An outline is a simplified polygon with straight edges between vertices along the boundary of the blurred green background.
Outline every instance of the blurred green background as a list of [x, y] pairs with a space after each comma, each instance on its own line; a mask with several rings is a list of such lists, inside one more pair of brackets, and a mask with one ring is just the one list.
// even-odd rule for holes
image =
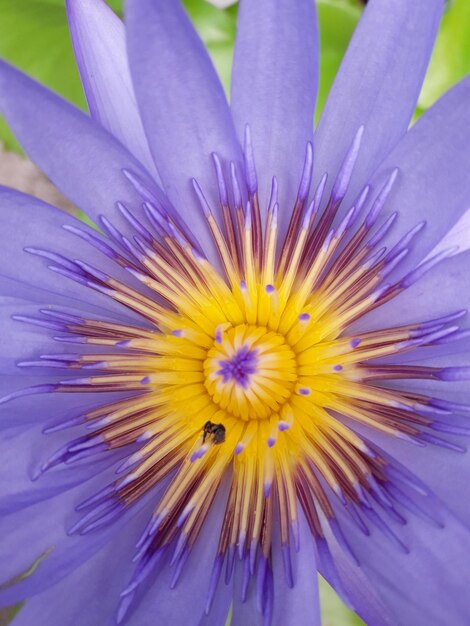
[[[64, 0], [0, 0], [0, 55], [35, 77], [81, 107], [85, 108], [85, 102], [73, 56], [65, 15]], [[427, 108], [444, 92], [470, 71], [470, 0], [448, 0], [446, 13], [443, 20], [429, 72], [419, 101], [418, 114]], [[317, 118], [321, 110], [352, 33], [364, 7], [364, 0], [317, 0], [320, 24], [321, 46], [321, 74]], [[207, 46], [227, 90], [229, 86], [232, 53], [236, 27], [237, 3], [225, 10], [217, 9], [206, 0], [183, 0], [192, 20]], [[0, 139], [8, 149], [20, 149], [4, 123], [0, 122]], [[122, 0], [106, 0], [117, 13], [122, 13]]]
[[[84, 109], [85, 102], [73, 56], [65, 15], [64, 0], [0, 0], [0, 55], [19, 67]], [[447, 6], [426, 80], [420, 97], [416, 116], [420, 114], [455, 83], [470, 72], [470, 0], [448, 0]], [[330, 87], [365, 3], [360, 0], [317, 0], [321, 41], [321, 75], [317, 116], [321, 111]], [[206, 45], [228, 91], [237, 13], [237, 4], [224, 10], [218, 9], [205, 0], [183, 0], [189, 14]], [[363, 623], [346, 608], [327, 584], [322, 580], [320, 586], [323, 620], [323, 626], [350, 626]], [[18, 145], [4, 122], [0, 120], [0, 140], [8, 150], [19, 151]], [[122, 13], [122, 0], [106, 0], [116, 12]], [[0, 626], [8, 622], [7, 612], [0, 613]]]

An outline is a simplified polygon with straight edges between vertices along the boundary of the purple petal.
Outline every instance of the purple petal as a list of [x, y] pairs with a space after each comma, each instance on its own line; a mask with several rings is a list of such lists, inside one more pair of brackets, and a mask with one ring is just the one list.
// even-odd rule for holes
[[233, 626], [248, 624], [251, 626], [263, 626], [264, 622], [262, 613], [259, 606], [257, 595], [257, 581], [251, 577], [246, 593], [246, 597], [243, 602], [241, 592], [243, 586], [244, 568], [244, 563], [236, 561], [234, 567], [233, 593], [232, 616], [232, 622]]
[[[8, 302], [0, 305], [0, 375], [15, 375], [19, 377], [28, 372], [41, 378], [47, 375], [57, 379], [58, 375], [64, 378], [64, 369], [40, 367], [27, 367], [26, 362], [37, 361], [43, 354], [69, 354], [73, 355], [77, 353], [77, 345], [54, 341], [54, 336], [67, 334], [65, 328], [62, 323], [41, 314], [38, 310], [45, 310], [54, 311], [57, 307], [52, 307], [49, 300], [45, 300], [41, 305], [25, 303], [15, 298], [9, 298]], [[78, 352], [82, 354], [100, 350], [82, 344], [78, 348]], [[67, 307], [67, 314], [80, 315], [84, 310]], [[50, 329], [41, 325], [42, 324], [51, 324]], [[64, 308], [60, 306], [60, 313], [65, 312]], [[63, 368], [68, 367], [64, 361]], [[0, 285], [4, 282], [0, 278]], [[19, 367], [20, 362], [24, 365]]]
[[[36, 425], [46, 425], [80, 415], [80, 394], [71, 396], [61, 394], [60, 398], [46, 391], [48, 385], [51, 392], [58, 378], [68, 378], [73, 372], [55, 368], [27, 366], [27, 362], [40, 362], [42, 354], [77, 354], [77, 345], [54, 341], [54, 336], [63, 334], [59, 323], [57, 328], [46, 328], [27, 321], [19, 321], [18, 315], [34, 319], [42, 320], [46, 323], [58, 323], [39, 312], [44, 310], [53, 311], [60, 305], [59, 311], [81, 316], [87, 305], [79, 302], [76, 309], [71, 306], [74, 301], [40, 290], [10, 280], [15, 291], [24, 288], [32, 303], [17, 297], [8, 296], [5, 292], [6, 280], [0, 277], [0, 288], [4, 302], [0, 307], [0, 399], [16, 394], [20, 394], [13, 405], [8, 402], [0, 404], [0, 430], [11, 428], [21, 429]], [[92, 398], [85, 396], [83, 406], [91, 401], [96, 405], [104, 402], [102, 396], [92, 394]], [[96, 349], [80, 343], [78, 353], [92, 352]], [[46, 387], [43, 392], [39, 389], [37, 393], [27, 393], [28, 389], [35, 386]], [[98, 319], [107, 319], [106, 315], [101, 314]], [[91, 303], [89, 309], [97, 312]], [[32, 300], [39, 294], [39, 300]]]
[[[464, 328], [468, 327], [469, 316], [463, 312], [470, 310], [470, 294], [467, 286], [470, 267], [470, 250], [442, 262], [420, 280], [408, 288], [400, 295], [364, 318], [354, 325], [354, 331], [372, 330], [388, 326], [412, 323], [418, 321], [427, 322], [460, 310], [465, 314], [454, 322]], [[470, 494], [470, 485], [468, 479], [470, 456], [468, 452], [463, 454], [429, 445], [424, 448], [417, 448], [395, 438], [382, 435], [375, 431], [365, 429], [366, 436], [388, 452], [393, 457], [399, 460], [426, 483], [459, 518], [470, 527], [470, 511], [468, 505]], [[470, 365], [470, 338], [462, 339], [419, 349], [387, 360], [396, 363], [410, 363], [439, 367], [457, 367]], [[394, 386], [448, 401], [469, 404], [470, 400], [468, 381], [447, 382], [432, 380], [415, 380], [398, 383]], [[456, 427], [468, 428], [468, 415], [465, 411], [461, 416], [454, 413], [434, 419]], [[468, 447], [468, 437], [455, 437], [455, 443]]]
[[317, 179], [328, 171], [332, 183], [344, 156], [360, 126], [365, 125], [365, 132], [351, 190], [353, 195], [364, 184], [376, 165], [393, 149], [398, 140], [405, 134], [413, 114], [429, 60], [444, 4], [443, 0], [398, 0], [391, 2], [384, 0], [372, 0], [367, 7], [353, 37], [329, 95], [315, 137], [315, 146], [317, 158]]
[[[158, 572], [157, 577], [130, 619], [130, 624], [137, 624], [141, 626], [153, 626], [157, 623], [168, 621], [175, 624], [183, 624], [187, 626], [199, 626], [204, 616], [207, 596], [212, 569], [217, 550], [220, 530], [227, 499], [230, 481], [226, 480], [221, 485], [198, 538], [192, 549], [179, 580], [175, 587], [171, 590], [170, 585], [174, 572], [174, 566], [171, 570], [166, 563]], [[225, 616], [220, 623], [224, 624], [229, 608], [229, 596], [224, 593], [225, 603]], [[218, 623], [208, 618], [207, 623], [212, 624]]]
[[375, 527], [371, 527], [370, 535], [366, 536], [338, 509], [339, 518], [347, 540], [359, 560], [361, 569], [367, 577], [371, 588], [375, 590], [389, 610], [394, 624], [437, 626], [444, 624], [465, 624], [470, 612], [470, 600], [467, 590], [470, 580], [470, 572], [467, 555], [470, 548], [470, 533], [452, 515], [444, 513], [444, 528], [423, 521], [409, 513], [404, 513], [408, 524], [402, 525], [387, 518], [387, 523], [393, 532], [408, 549], [408, 554], [400, 549]]
[[[11, 515], [22, 509], [56, 496], [92, 478], [97, 474], [116, 462], [117, 454], [109, 453], [89, 464], [65, 465], [59, 466], [44, 473], [37, 480], [32, 480], [38, 467], [45, 462], [59, 449], [73, 439], [77, 435], [68, 430], [46, 436], [42, 433], [42, 422], [50, 420], [53, 415], [57, 418], [79, 413], [73, 403], [77, 404], [77, 398], [56, 397], [50, 398], [48, 415], [45, 419], [41, 414], [41, 409], [44, 410], [44, 403], [36, 402], [37, 407], [31, 407], [30, 412], [37, 417], [34, 428], [14, 433], [10, 430], [1, 434], [0, 451], [4, 470], [0, 477], [0, 516]], [[84, 402], [82, 411], [91, 405]], [[16, 404], [9, 410], [17, 410]], [[83, 435], [83, 427], [79, 433]], [[41, 424], [38, 429], [37, 424]]]
[[[342, 587], [345, 591], [355, 612], [368, 624], [375, 626], [396, 626], [392, 618], [390, 612], [385, 606], [375, 591], [361, 568], [351, 561], [351, 559], [344, 552], [333, 536], [328, 537], [328, 543], [340, 581]], [[328, 582], [334, 587], [336, 582], [332, 580], [320, 569]]]
[[69, 537], [66, 533], [65, 522], [73, 513], [75, 505], [90, 493], [90, 489], [97, 489], [104, 484], [101, 476], [93, 481], [95, 486], [87, 484], [76, 487], [55, 497], [1, 518], [0, 529], [4, 537], [9, 536], [8, 542], [3, 541], [0, 550], [2, 562], [1, 583], [6, 582], [30, 569], [41, 555], [47, 555], [31, 576], [15, 585], [4, 587], [0, 593], [0, 605], [6, 606], [44, 589], [58, 581], [67, 570], [72, 570], [103, 545], [105, 533], [96, 534], [87, 541], [78, 536]]
[[314, 2], [310, 0], [283, 0], [275, 2], [271, 0], [246, 0], [240, 4], [232, 81], [232, 110], [239, 138], [243, 144], [246, 123], [250, 125], [255, 160], [258, 170], [259, 188], [262, 211], [266, 211], [273, 175], [279, 180], [280, 225], [287, 223], [298, 191], [307, 142], [312, 140], [314, 107], [317, 93], [318, 73], [318, 35]]
[[42, 592], [56, 584], [96, 554], [110, 541], [116, 540], [120, 531], [128, 525], [129, 521], [142, 516], [138, 525], [141, 532], [153, 508], [168, 484], [167, 478], [163, 481], [146, 497], [116, 518], [114, 522], [85, 536], [78, 534], [70, 535], [66, 532], [81, 515], [74, 512], [77, 504], [100, 490], [115, 477], [115, 465], [86, 483], [52, 498], [0, 519], [0, 531], [10, 538], [8, 542], [1, 542], [0, 555], [3, 563], [1, 581], [8, 581], [30, 568], [42, 554], [47, 554], [31, 575], [13, 585], [2, 587], [0, 594], [0, 606], [7, 606]]
[[67, 0], [66, 4], [72, 40], [81, 77], [91, 116], [125, 145], [132, 154], [138, 158], [153, 175], [157, 176], [156, 170], [149, 149], [135, 99], [127, 58], [124, 26], [121, 21], [103, 0]]
[[[468, 529], [470, 529], [470, 514], [468, 504], [470, 493], [468, 477], [470, 469], [470, 454], [468, 450], [462, 453], [436, 446], [428, 445], [421, 448], [382, 434], [374, 430], [353, 426], [354, 430], [360, 432], [392, 457], [400, 462], [429, 488]], [[463, 424], [468, 427], [468, 415], [462, 419], [452, 415], [444, 421], [449, 424]], [[446, 439], [452, 439], [456, 443], [468, 448], [468, 438], [447, 436]], [[459, 401], [457, 394], [450, 394], [449, 401]], [[425, 392], [422, 386], [418, 386], [417, 391]]]
[[[437, 445], [415, 446], [391, 436], [384, 435], [373, 429], [363, 428], [356, 424], [350, 424], [353, 429], [362, 434], [393, 458], [400, 462], [429, 488], [470, 531], [470, 510], [468, 504], [470, 497], [470, 487], [468, 477], [470, 471], [469, 420], [470, 393], [467, 375], [464, 381], [446, 381], [418, 380], [392, 385], [415, 393], [429, 396], [434, 399], [430, 408], [446, 409], [449, 413], [431, 414], [434, 425], [426, 432], [459, 447], [459, 451]], [[440, 367], [467, 367], [467, 373], [470, 366], [470, 342], [466, 340], [463, 352], [449, 353], [439, 357], [434, 349], [431, 357], [413, 359], [413, 364]], [[461, 349], [457, 341], [456, 350]]]
[[293, 570], [294, 586], [291, 590], [286, 586], [280, 545], [273, 541], [273, 567], [274, 589], [273, 626], [321, 626], [317, 568], [314, 545], [314, 540], [307, 522], [303, 513], [299, 510], [299, 539], [300, 549], [298, 553], [291, 546], [291, 555]]
[[226, 585], [222, 575], [215, 591], [211, 608], [209, 614], [204, 614], [198, 626], [212, 626], [215, 624], [226, 624], [229, 613], [233, 595], [232, 588]]
[[[396, 297], [357, 321], [350, 330], [352, 334], [390, 327], [431, 321], [458, 311], [470, 310], [470, 292], [468, 288], [468, 283], [470, 271], [470, 250], [442, 261], [419, 280], [407, 288]], [[457, 324], [465, 326], [468, 322], [468, 316], [465, 315], [456, 320]], [[409, 356], [414, 357], [412, 351]]]
[[422, 116], [380, 166], [372, 178], [372, 185], [377, 188], [390, 174], [398, 166], [399, 174], [383, 213], [382, 220], [394, 211], [398, 211], [397, 228], [386, 236], [382, 245], [393, 245], [397, 238], [397, 229], [403, 234], [423, 220], [427, 223], [418, 237], [409, 259], [415, 263], [433, 249], [454, 225], [469, 207], [470, 181], [468, 174], [470, 167], [470, 152], [468, 148], [470, 137], [470, 79], [465, 79], [444, 96]]
[[135, 552], [135, 544], [145, 525], [149, 511], [145, 511], [131, 520], [109, 543], [73, 572], [51, 588], [35, 597], [28, 600], [13, 622], [15, 626], [42, 626], [89, 625], [94, 624], [107, 625], [111, 623], [111, 617], [115, 612], [120, 599], [119, 595], [133, 569], [132, 557]]
[[138, 103], [152, 154], [169, 198], [185, 219], [206, 253], [213, 254], [214, 247], [190, 180], [196, 178], [212, 206], [218, 202], [216, 181], [210, 156], [215, 151], [223, 161], [240, 159], [240, 152], [227, 102], [221, 85], [207, 53], [178, 0], [131, 0], [127, 5], [127, 26], [130, 66]]
[[61, 264], [40, 255], [42, 251], [48, 251], [70, 260], [87, 260], [99, 270], [113, 275], [129, 282], [128, 273], [120, 269], [116, 263], [64, 227], [77, 227], [103, 242], [106, 239], [97, 232], [71, 216], [37, 199], [10, 189], [0, 187], [0, 218], [2, 226], [0, 233], [1, 252], [0, 257], [1, 292], [3, 296], [12, 296], [28, 302], [34, 302], [46, 306], [54, 304], [103, 317], [138, 322], [140, 318], [107, 297], [56, 272], [51, 271], [48, 266]]
[[[320, 606], [318, 592], [317, 560], [315, 555], [314, 540], [302, 511], [299, 511], [299, 539], [300, 549], [298, 553], [291, 545], [290, 553], [294, 586], [290, 589], [286, 583], [282, 549], [277, 531], [274, 531], [272, 553], [272, 591], [273, 595], [272, 616], [272, 621], [263, 621], [257, 602], [256, 585], [252, 579], [245, 602], [241, 600], [239, 587], [241, 576], [242, 564], [237, 563], [237, 567], [233, 603], [233, 611], [232, 624], [237, 625], [248, 624], [258, 626], [268, 623], [274, 626], [313, 626], [320, 625]], [[268, 615], [269, 609], [264, 616]]]
[[18, 139], [30, 157], [71, 201], [88, 214], [91, 219], [98, 223], [99, 215], [106, 215], [125, 232], [129, 232], [129, 225], [116, 209], [115, 204], [118, 200], [124, 203], [138, 215], [143, 214], [141, 197], [122, 173], [124, 168], [138, 175], [153, 194], [162, 200], [162, 193], [136, 159], [129, 154], [122, 144], [87, 116], [22, 73], [2, 61], [0, 67], [0, 108]]
[[461, 252], [470, 248], [470, 205], [469, 208], [465, 211], [454, 225], [446, 234], [444, 238], [440, 240], [439, 244], [431, 251], [434, 254], [442, 250], [457, 246]]

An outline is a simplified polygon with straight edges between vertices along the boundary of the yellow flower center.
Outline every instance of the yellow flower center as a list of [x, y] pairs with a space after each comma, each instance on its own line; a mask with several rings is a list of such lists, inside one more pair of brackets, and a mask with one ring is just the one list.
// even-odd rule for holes
[[265, 419], [277, 414], [291, 394], [296, 380], [296, 365], [295, 354], [285, 341], [282, 335], [262, 327], [241, 324], [220, 333], [214, 345], [209, 351], [204, 365], [205, 385], [214, 402], [228, 413], [245, 420], [256, 419]]
[[[402, 240], [386, 255], [386, 248], [373, 251], [394, 220], [393, 216], [373, 232], [376, 217], [398, 173], [394, 170], [363, 222], [356, 223], [370, 191], [368, 187], [339, 224], [334, 223], [352, 158], [349, 154], [324, 210], [317, 218], [326, 177], [322, 179], [311, 206], [305, 209], [313, 159], [310, 146], [298, 197], [284, 238], [278, 242], [276, 182], [263, 229], [257, 193], [252, 189], [245, 207], [233, 182], [233, 206], [229, 206], [224, 182], [220, 186], [222, 224], [216, 219], [196, 182], [195, 189], [221, 259], [217, 267], [202, 256], [172, 218], [149, 210], [159, 228], [157, 239], [143, 227], [133, 243], [122, 237], [131, 260], [113, 251], [116, 262], [144, 285], [142, 290], [79, 261], [66, 262], [63, 272], [90, 286], [145, 318], [145, 326], [81, 318], [50, 309], [41, 312], [69, 334], [62, 339], [93, 348], [78, 355], [42, 355], [41, 365], [81, 370], [81, 376], [31, 388], [25, 393], [112, 393], [112, 400], [85, 411], [79, 421], [87, 422], [87, 433], [63, 447], [39, 468], [39, 472], [104, 451], [124, 449], [126, 455], [110, 485], [76, 507], [86, 512], [70, 531], [84, 534], [108, 523], [165, 480], [167, 484], [139, 541], [136, 574], [122, 595], [126, 604], [163, 554], [172, 550], [173, 588], [217, 496], [224, 489], [225, 506], [207, 605], [209, 609], [225, 560], [227, 584], [232, 576], [236, 552], [243, 565], [245, 591], [258, 565], [261, 583], [273, 560], [273, 536], [279, 535], [288, 585], [294, 585], [290, 546], [299, 549], [299, 511], [305, 517], [318, 546], [325, 548], [325, 524], [342, 547], [345, 543], [335, 518], [335, 503], [343, 503], [356, 523], [367, 529], [359, 510], [407, 552], [406, 547], [376, 512], [378, 505], [395, 520], [392, 498], [404, 507], [404, 494], [390, 488], [390, 478], [401, 473], [377, 447], [357, 433], [355, 424], [421, 446], [429, 444], [465, 451], [435, 434], [446, 431], [445, 421], [433, 423], [433, 413], [454, 404], [416, 394], [412, 389], [390, 386], [388, 381], [410, 378], [434, 380], [460, 380], [462, 368], [437, 368], [383, 361], [414, 348], [429, 345], [455, 331], [455, 326], [443, 328], [461, 312], [444, 318], [369, 331], [349, 330], [356, 321], [412, 284], [442, 253], [391, 285], [383, 281], [407, 253]], [[59, 428], [80, 423], [68, 418]], [[406, 489], [411, 478], [402, 473]]]

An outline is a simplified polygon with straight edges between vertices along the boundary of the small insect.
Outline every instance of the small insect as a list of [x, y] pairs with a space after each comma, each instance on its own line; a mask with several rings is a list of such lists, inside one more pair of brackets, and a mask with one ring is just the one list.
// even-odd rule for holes
[[203, 444], [205, 441], [207, 436], [212, 436], [214, 444], [219, 444], [225, 442], [225, 427], [221, 424], [217, 424], [210, 422], [212, 421], [208, 421], [204, 424], [203, 431]]

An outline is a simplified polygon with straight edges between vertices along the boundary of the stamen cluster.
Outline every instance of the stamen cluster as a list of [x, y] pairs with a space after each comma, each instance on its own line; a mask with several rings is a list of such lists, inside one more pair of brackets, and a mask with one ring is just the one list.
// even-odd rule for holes
[[[347, 331], [356, 320], [401, 292], [449, 252], [441, 253], [399, 279], [397, 270], [422, 224], [408, 233], [390, 250], [379, 247], [397, 215], [378, 220], [398, 174], [395, 170], [374, 198], [367, 186], [347, 213], [340, 214], [363, 134], [360, 128], [328, 197], [323, 200], [327, 179], [325, 174], [309, 202], [313, 163], [312, 148], [308, 145], [298, 196], [285, 237], [279, 238], [276, 179], [264, 221], [260, 207], [249, 130], [245, 144], [247, 186], [240, 184], [234, 164], [228, 178], [217, 156], [213, 156], [220, 195], [220, 220], [215, 215], [195, 180], [194, 188], [219, 253], [221, 268], [214, 267], [201, 253], [190, 234], [154, 199], [145, 203], [146, 224], [138, 222], [123, 204], [117, 206], [136, 233], [131, 242], [103, 217], [101, 224], [111, 243], [85, 229], [65, 227], [129, 272], [129, 283], [106, 274], [81, 261], [65, 259], [46, 251], [29, 248], [28, 252], [50, 259], [51, 269], [112, 298], [147, 320], [142, 327], [73, 316], [58, 310], [43, 310], [41, 319], [17, 318], [56, 329], [58, 341], [77, 344], [78, 353], [42, 355], [40, 360], [22, 366], [65, 366], [82, 374], [27, 393], [122, 392], [126, 397], [95, 407], [72, 423], [86, 422], [88, 433], [69, 443], [41, 465], [35, 477], [61, 463], [70, 463], [107, 450], [130, 449], [111, 484], [79, 505], [82, 516], [69, 532], [87, 533], [110, 523], [166, 479], [168, 484], [137, 546], [135, 574], [123, 594], [121, 620], [138, 588], [166, 552], [171, 549], [175, 585], [225, 476], [230, 481], [207, 606], [209, 610], [224, 562], [228, 581], [233, 571], [235, 552], [246, 564], [243, 588], [245, 594], [251, 577], [257, 574], [262, 610], [269, 613], [273, 595], [269, 593], [274, 518], [278, 518], [286, 579], [292, 585], [291, 549], [297, 549], [299, 510], [303, 511], [320, 551], [325, 549], [325, 524], [345, 546], [336, 518], [338, 502], [360, 527], [367, 521], [379, 526], [399, 549], [407, 549], [370, 504], [378, 503], [386, 515], [395, 516], [394, 503], [406, 507], [409, 488], [426, 495], [400, 468], [359, 435], [355, 425], [372, 428], [415, 444], [454, 446], [433, 433], [437, 418], [447, 410], [433, 398], [384, 386], [383, 381], [411, 378], [453, 379], [460, 374], [456, 369], [382, 364], [380, 359], [446, 340], [459, 330], [450, 324], [463, 313], [457, 312], [441, 319], [352, 335]], [[140, 192], [143, 185], [127, 170], [126, 176]], [[48, 432], [72, 425], [68, 422], [49, 427]], [[410, 511], [427, 505], [413, 502]], [[438, 429], [446, 433], [445, 419]]]

